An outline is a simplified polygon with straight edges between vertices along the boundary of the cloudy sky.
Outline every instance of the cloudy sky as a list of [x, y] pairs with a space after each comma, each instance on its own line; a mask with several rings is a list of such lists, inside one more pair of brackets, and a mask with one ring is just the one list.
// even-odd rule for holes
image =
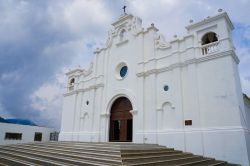
[[62, 95], [64, 91], [65, 81], [64, 73], [70, 69], [80, 66], [86, 68], [93, 57], [93, 50], [97, 47], [101, 47], [106, 39], [110, 24], [118, 18], [122, 13], [122, 5], [127, 5], [127, 12], [142, 18], [144, 27], [148, 27], [153, 22], [163, 35], [164, 34], [167, 40], [171, 40], [176, 33], [179, 37], [186, 33], [185, 27], [188, 23], [190, 19], [197, 21], [216, 14], [219, 7], [227, 11], [235, 27], [233, 34], [233, 40], [236, 47], [237, 54], [241, 61], [239, 68], [243, 92], [250, 96], [250, 12], [250, 0], [139, 0], [28, 0], [0, 0], [0, 116], [7, 118], [14, 118], [29, 119], [40, 125], [59, 128], [62, 108]]

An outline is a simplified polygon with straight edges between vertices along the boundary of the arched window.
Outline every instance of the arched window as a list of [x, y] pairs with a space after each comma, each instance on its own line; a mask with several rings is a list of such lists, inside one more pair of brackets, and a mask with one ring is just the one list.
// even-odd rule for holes
[[75, 82], [75, 79], [73, 77], [70, 81], [70, 86], [73, 86]]
[[120, 33], [119, 38], [120, 36], [120, 41], [123, 41], [126, 36], [126, 30], [124, 28]]
[[213, 32], [208, 32], [210, 33], [207, 33], [203, 36], [201, 40], [202, 40], [202, 44], [201, 42], [202, 46], [201, 48], [202, 52], [202, 55], [206, 55], [214, 53], [218, 51], [219, 51], [219, 47], [218, 38], [217, 34]]
[[74, 90], [74, 88], [75, 78], [72, 78], [71, 80], [70, 78], [68, 90], [70, 91]]
[[217, 34], [213, 32], [208, 32], [210, 33], [206, 33], [202, 38], [202, 45], [204, 45], [218, 41]]

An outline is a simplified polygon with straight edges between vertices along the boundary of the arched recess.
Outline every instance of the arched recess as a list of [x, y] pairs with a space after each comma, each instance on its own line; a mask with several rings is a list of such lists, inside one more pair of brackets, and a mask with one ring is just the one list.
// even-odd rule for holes
[[125, 97], [129, 99], [132, 104], [133, 110], [131, 111], [137, 111], [137, 101], [135, 96], [133, 92], [127, 89], [119, 89], [115, 90], [112, 94], [112, 97], [109, 97], [107, 101], [110, 101], [106, 103], [108, 104], [105, 105], [106, 111], [106, 112], [102, 114], [104, 114], [108, 115], [110, 113], [111, 107], [115, 100], [120, 97]]
[[126, 34], [127, 36], [127, 31], [124, 29], [122, 29], [119, 34], [120, 41], [122, 41], [126, 39], [127, 38]]
[[72, 86], [73, 86], [75, 82], [75, 78], [71, 78], [73, 79], [70, 79], [69, 85]]
[[178, 122], [177, 113], [172, 104], [173, 103], [168, 102], [164, 102], [166, 103], [163, 103], [162, 108], [163, 114], [162, 119], [163, 117], [163, 129], [175, 129], [177, 126]]
[[202, 38], [201, 39], [202, 45], [205, 45], [211, 43], [219, 41], [218, 40], [218, 35], [214, 32], [209, 32], [205, 34], [204, 34]]
[[129, 99], [125, 97], [118, 97], [113, 103], [111, 107], [110, 114], [109, 141], [114, 142], [132, 142], [133, 126], [133, 117], [131, 113], [130, 112], [133, 108], [131, 103]]
[[178, 116], [177, 118], [178, 113], [175, 109], [175, 108], [172, 103], [167, 101], [167, 102], [162, 103], [161, 107], [157, 109], [158, 119], [158, 129], [161, 130], [175, 129], [178, 126], [175, 126], [179, 123]]

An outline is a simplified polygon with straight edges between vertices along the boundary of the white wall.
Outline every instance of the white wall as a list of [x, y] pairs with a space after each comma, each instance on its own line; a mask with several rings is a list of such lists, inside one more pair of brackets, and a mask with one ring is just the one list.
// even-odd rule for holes
[[[36, 126], [23, 125], [7, 123], [1, 123], [0, 121], [0, 145], [9, 144], [23, 143], [34, 142], [34, 140], [35, 132], [39, 132], [42, 133], [42, 142], [45, 142], [50, 140], [50, 133], [55, 132], [55, 130], [51, 128], [48, 128]], [[5, 133], [22, 133], [22, 139], [20, 140], [5, 140]]]
[[[131, 15], [124, 15], [113, 24], [114, 28], [110, 31], [106, 47], [96, 50], [92, 66], [87, 70], [77, 69], [66, 74], [70, 78], [76, 78], [75, 90], [71, 91], [67, 88], [64, 102], [62, 120], [62, 127], [59, 140], [88, 141], [109, 141], [109, 122], [111, 105], [118, 97], [125, 96], [131, 101], [133, 108], [133, 142], [142, 143], [156, 143], [177, 149], [223, 160], [248, 166], [249, 162], [248, 142], [249, 136], [245, 129], [241, 113], [244, 109], [237, 66], [239, 62], [238, 58], [235, 54], [230, 35], [233, 25], [225, 12], [219, 14], [187, 27], [188, 35], [169, 41], [165, 41], [164, 37], [158, 33], [158, 29], [152, 25], [145, 30], [141, 28], [141, 23], [138, 18]], [[202, 55], [201, 37], [208, 32], [215, 32], [218, 36], [218, 50], [206, 55]], [[124, 79], [120, 79], [117, 67], [121, 62], [128, 65], [128, 72]], [[120, 41], [119, 34], [124, 28], [127, 32], [124, 40]], [[192, 126], [185, 126], [185, 120], [192, 120]], [[168, 91], [163, 90], [164, 85], [170, 86]], [[85, 104], [87, 100], [91, 103], [87, 107]]]

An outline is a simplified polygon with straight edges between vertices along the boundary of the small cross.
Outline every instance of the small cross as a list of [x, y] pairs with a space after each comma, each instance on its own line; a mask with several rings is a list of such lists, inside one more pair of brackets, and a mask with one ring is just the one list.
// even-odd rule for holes
[[124, 13], [126, 13], [126, 7], [125, 5], [122, 9], [124, 10]]

